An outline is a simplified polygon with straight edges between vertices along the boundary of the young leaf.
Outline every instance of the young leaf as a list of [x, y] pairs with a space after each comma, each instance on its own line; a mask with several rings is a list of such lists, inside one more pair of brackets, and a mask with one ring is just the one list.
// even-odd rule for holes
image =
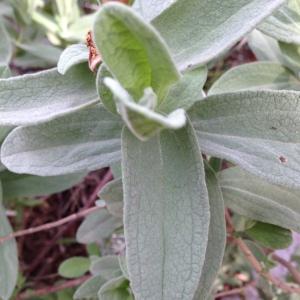
[[99, 275], [100, 275], [106, 280], [110, 280], [114, 278], [118, 277], [122, 275], [122, 271], [120, 268], [118, 256], [109, 255], [109, 256], [100, 257], [100, 258], [96, 260], [91, 263], [90, 271], [94, 276]]
[[259, 29], [266, 34], [271, 36], [278, 40], [288, 43], [294, 43], [300, 45], [300, 31], [299, 27], [300, 17], [300, 6], [298, 0], [289, 0], [277, 11], [273, 15], [266, 19], [263, 23], [259, 25]]
[[97, 74], [96, 85], [99, 97], [102, 103], [107, 110], [114, 114], [118, 114], [116, 106], [116, 103], [114, 99], [114, 96], [109, 87], [107, 87], [104, 83], [104, 79], [108, 77], [113, 78], [112, 74], [110, 72], [104, 63], [102, 63], [98, 70]]
[[99, 194], [99, 197], [105, 201], [108, 211], [114, 216], [118, 217], [122, 217], [123, 215], [123, 189], [121, 177], [112, 181], [106, 184], [101, 190]]
[[[17, 247], [15, 239], [10, 240], [0, 244], [0, 264], [1, 268], [0, 277], [0, 298], [4, 300], [10, 300], [14, 289], [17, 282], [18, 270], [18, 258]], [[4, 207], [2, 205], [2, 194], [1, 181], [0, 184], [0, 237], [6, 236], [12, 233], [12, 229], [10, 224], [7, 218]]]
[[[122, 137], [124, 199], [125, 205], [125, 233], [128, 269], [132, 288], [136, 299], [150, 299], [161, 300], [176, 299], [189, 300], [193, 297], [200, 279], [206, 252], [210, 216], [208, 198], [202, 158], [194, 132], [189, 123], [185, 128], [175, 131], [164, 131], [146, 142], [141, 142], [125, 128]], [[145, 170], [147, 170], [147, 175], [145, 178]]]
[[89, 53], [88, 48], [86, 45], [82, 44], [76, 44], [68, 46], [65, 50], [64, 50], [60, 56], [57, 66], [57, 71], [62, 74], [64, 74], [73, 66], [79, 64], [83, 62], [87, 62], [88, 61]]
[[216, 177], [213, 171], [208, 167], [206, 169], [206, 182], [208, 191], [210, 208], [210, 213], [211, 217], [210, 219], [208, 241], [204, 265], [202, 271], [200, 280], [197, 291], [193, 299], [196, 300], [206, 300], [209, 296], [215, 280], [222, 264], [224, 253], [226, 241], [226, 232], [224, 204], [222, 194]]
[[135, 136], [144, 141], [155, 135], [164, 128], [173, 129], [179, 129], [185, 125], [186, 121], [185, 111], [182, 109], [178, 109], [174, 111], [167, 116], [157, 113], [153, 110], [156, 105], [157, 99], [151, 88], [145, 89], [143, 97], [136, 103], [125, 89], [115, 80], [111, 78], [106, 78], [104, 82], [111, 90], [115, 96], [117, 103], [118, 110], [124, 121], [127, 126]]
[[280, 49], [277, 41], [274, 39], [270, 37], [255, 29], [251, 33], [248, 37], [248, 44], [258, 60], [265, 60], [279, 63], [283, 64], [284, 60]]
[[275, 183], [295, 187], [300, 187], [300, 179], [299, 174], [300, 166], [298, 158], [300, 149], [298, 129], [300, 125], [300, 93], [292, 91], [268, 91], [248, 91], [209, 96], [204, 100], [197, 102], [188, 113], [196, 130], [203, 152], [216, 157], [224, 158], [237, 164], [252, 173]]
[[89, 279], [80, 286], [76, 291], [73, 297], [74, 300], [78, 300], [89, 299], [91, 300], [96, 299], [94, 300], [98, 299], [98, 293], [102, 285], [105, 284], [106, 280], [100, 275], [96, 276], [95, 276]]
[[241, 65], [231, 69], [220, 77], [213, 85], [210, 89], [208, 95], [248, 90], [270, 89], [281, 90], [300, 90], [300, 81], [288, 70], [278, 63], [270, 62], [256, 62]]
[[299, 45], [283, 43], [284, 42], [280, 42], [279, 44], [282, 55], [284, 60], [284, 64], [294, 71], [297, 76], [299, 76], [300, 62], [300, 47]]
[[300, 233], [300, 226], [299, 222], [300, 216], [300, 193], [298, 190], [290, 189], [280, 186], [273, 185], [261, 179], [246, 172], [238, 167], [235, 167], [224, 170], [218, 174], [222, 191], [226, 206], [239, 214], [249, 218], [250, 219], [254, 219], [259, 221], [276, 225], [291, 229]]
[[117, 278], [112, 279], [103, 285], [100, 289], [98, 293], [98, 299], [105, 300], [134, 300], [134, 298], [130, 290], [129, 283], [127, 279], [122, 276]]
[[13, 130], [2, 145], [1, 154], [1, 159], [7, 168], [17, 173], [24, 173], [42, 176], [54, 176], [67, 174], [89, 170], [94, 170], [103, 167], [108, 166], [112, 163], [120, 160], [120, 151], [121, 145], [120, 138], [120, 134], [122, 126], [119, 119], [108, 112], [100, 105], [95, 105], [70, 115], [59, 118], [36, 126], [20, 127]]
[[93, 73], [89, 72], [86, 66], [80, 65], [75, 67], [69, 72], [63, 76], [55, 69], [38, 72], [33, 74], [18, 76], [6, 79], [0, 79], [0, 125], [22, 125], [35, 124], [39, 122], [44, 122], [75, 111], [92, 104], [98, 101], [94, 85]]
[[152, 87], [157, 96], [160, 102], [168, 91], [169, 86], [173, 84], [179, 80], [180, 76], [173, 62], [165, 44], [156, 31], [152, 26], [148, 24], [130, 8], [125, 5], [117, 3], [110, 3], [104, 5], [97, 16], [94, 27], [94, 36], [96, 44], [108, 68], [125, 89], [137, 100], [142, 97], [145, 88]]
[[0, 179], [3, 185], [3, 199], [9, 199], [23, 197], [29, 197], [47, 195], [63, 191], [71, 187], [80, 182], [87, 173], [85, 172], [59, 176], [43, 177], [27, 175], [21, 175], [9, 172], [10, 171], [5, 171], [0, 173]]
[[200, 100], [205, 96], [202, 89], [206, 81], [207, 77], [207, 67], [200, 67], [193, 70], [187, 71], [182, 77], [179, 82], [171, 87], [168, 94], [164, 100], [158, 108], [158, 110], [165, 113], [169, 113], [179, 108], [185, 109], [186, 110], [190, 108], [194, 103]]
[[246, 235], [247, 235], [251, 238], [256, 241], [263, 246], [268, 248], [275, 249], [282, 249], [286, 248], [291, 244], [293, 240], [291, 231], [287, 229], [274, 225], [265, 223], [257, 222], [254, 226], [245, 231]]
[[[222, 0], [206, 1], [208, 0], [177, 0], [151, 22], [158, 29], [168, 45], [180, 70], [184, 70], [191, 66], [201, 65], [211, 60], [232, 46], [242, 37], [249, 32], [266, 17], [279, 6], [284, 3], [284, 0], [230, 0], [230, 2]], [[146, 5], [152, 6], [152, 1], [146, 0], [140, 0]]]
[[86, 273], [89, 269], [90, 263], [90, 259], [86, 257], [71, 257], [60, 264], [58, 271], [59, 275], [66, 278], [75, 278], [80, 277]]
[[76, 237], [77, 241], [83, 244], [87, 244], [95, 242], [98, 242], [111, 236], [111, 235], [117, 228], [121, 227], [123, 223], [121, 218], [117, 218], [108, 213], [106, 209], [102, 209], [93, 213], [86, 217], [84, 221], [81, 224], [77, 232]]

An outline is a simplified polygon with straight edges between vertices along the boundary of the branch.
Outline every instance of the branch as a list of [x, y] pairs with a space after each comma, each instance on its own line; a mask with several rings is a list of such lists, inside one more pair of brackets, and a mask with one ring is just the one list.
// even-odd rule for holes
[[[271, 275], [270, 273], [266, 272], [260, 263], [255, 257], [244, 241], [240, 238], [235, 238], [237, 237], [232, 236], [233, 239], [239, 248], [243, 253], [245, 257], [252, 266], [256, 272], [274, 285], [279, 288], [286, 293], [295, 293], [300, 294], [300, 287], [298, 287], [292, 286]], [[228, 210], [227, 209], [225, 215], [228, 227], [228, 232], [232, 234], [234, 232], [234, 228], [232, 220]]]
[[69, 288], [75, 287], [80, 285], [92, 276], [88, 275], [83, 277], [72, 280], [65, 281], [65, 282], [59, 285], [50, 287], [47, 287], [28, 292], [22, 293], [18, 296], [17, 296], [16, 300], [20, 300], [31, 299], [34, 297], [41, 296], [49, 295], [47, 294], [53, 293]]
[[96, 207], [89, 208], [73, 214], [61, 219], [60, 220], [48, 223], [35, 227], [22, 230], [15, 232], [3, 237], [0, 237], [0, 245], [6, 241], [19, 237], [27, 235], [30, 235], [39, 232], [48, 230], [65, 224], [66, 223], [71, 222], [84, 217], [102, 208], [104, 208], [100, 206], [94, 206]]
[[246, 289], [255, 285], [255, 282], [250, 282], [250, 283], [244, 286], [239, 288], [231, 289], [231, 290], [218, 293], [215, 295], [215, 299], [231, 296], [236, 295], [243, 295], [245, 293], [245, 289]]

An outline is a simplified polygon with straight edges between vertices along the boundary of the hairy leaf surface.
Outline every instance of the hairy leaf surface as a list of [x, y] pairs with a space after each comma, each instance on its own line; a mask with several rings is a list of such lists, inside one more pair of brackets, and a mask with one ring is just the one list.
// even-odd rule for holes
[[[137, 300], [176, 300], [190, 300], [194, 296], [199, 282], [204, 261], [208, 238], [209, 222], [210, 218], [208, 198], [202, 159], [193, 130], [190, 125], [184, 128], [176, 131], [164, 131], [146, 142], [141, 142], [125, 128], [122, 139], [123, 163], [123, 173], [125, 212], [125, 232], [128, 268], [131, 285]], [[145, 170], [147, 170], [147, 175], [145, 178]]]

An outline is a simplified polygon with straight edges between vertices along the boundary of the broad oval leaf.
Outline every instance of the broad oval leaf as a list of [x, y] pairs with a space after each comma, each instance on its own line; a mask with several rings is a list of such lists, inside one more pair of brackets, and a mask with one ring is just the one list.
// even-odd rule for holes
[[258, 28], [266, 34], [271, 36], [278, 40], [288, 43], [294, 43], [300, 45], [300, 31], [299, 27], [300, 17], [300, 7], [299, 0], [288, 0], [285, 5], [284, 5], [279, 9], [271, 16], [265, 20], [262, 24], [260, 24]]
[[210, 89], [208, 95], [248, 90], [268, 89], [281, 90], [300, 90], [300, 81], [288, 70], [278, 63], [268, 62], [256, 62], [241, 65], [231, 69], [222, 75], [213, 85]]
[[64, 74], [73, 66], [79, 64], [83, 62], [87, 62], [88, 60], [89, 55], [89, 51], [86, 45], [84, 44], [76, 44], [68, 46], [65, 50], [64, 50], [60, 56], [57, 66], [57, 70], [59, 73]]
[[34, 126], [20, 127], [13, 130], [6, 139], [1, 148], [1, 159], [3, 163], [7, 168], [16, 173], [24, 173], [42, 176], [55, 176], [96, 169], [107, 166], [116, 161], [120, 160], [120, 151], [121, 147], [120, 136], [122, 125], [119, 119], [108, 112], [100, 105], [95, 105], [88, 108], [67, 116], [64, 116], [48, 122]]
[[[10, 239], [12, 240], [7, 241], [0, 245], [0, 263], [1, 267], [0, 278], [0, 298], [4, 300], [9, 300], [14, 290], [15, 286], [17, 282], [18, 272], [18, 260], [17, 245], [15, 239]], [[2, 204], [2, 192], [1, 181], [0, 183], [0, 237], [6, 236], [12, 233], [12, 229], [5, 212], [5, 210]]]
[[58, 270], [59, 275], [66, 278], [75, 278], [80, 277], [86, 273], [89, 269], [90, 263], [90, 259], [86, 257], [75, 256], [77, 257], [73, 257], [69, 258], [61, 263]]
[[90, 271], [94, 276], [99, 275], [100, 275], [106, 280], [110, 280], [110, 279], [118, 277], [122, 275], [122, 271], [120, 267], [118, 256], [109, 255], [107, 256], [101, 257], [91, 263], [90, 270]]
[[189, 112], [192, 122], [196, 130], [203, 153], [226, 159], [240, 165], [241, 167], [274, 183], [295, 187], [300, 187], [299, 170], [300, 172], [299, 156], [300, 146], [299, 142], [300, 110], [300, 93], [292, 91], [273, 91], [248, 91], [209, 96], [204, 100], [196, 103]]
[[28, 74], [5, 79], [0, 79], [0, 125], [10, 126], [13, 125], [22, 125], [35, 124], [40, 122], [44, 122], [75, 111], [92, 104], [98, 101], [98, 97], [94, 85], [94, 80], [93, 75], [83, 64], [75, 67], [64, 76], [58, 73], [56, 69], [43, 71], [32, 74]]
[[22, 174], [23, 175], [12, 173], [8, 171], [0, 172], [0, 180], [2, 181], [3, 189], [3, 198], [8, 199], [24, 197], [31, 197], [38, 196], [47, 195], [63, 191], [71, 187], [80, 182], [87, 173], [85, 172], [59, 176], [42, 177]]
[[200, 280], [197, 291], [193, 299], [196, 300], [206, 300], [210, 296], [212, 289], [214, 281], [216, 278], [220, 268], [222, 264], [225, 248], [226, 242], [226, 234], [225, 215], [224, 204], [221, 190], [215, 174], [208, 166], [206, 169], [206, 181], [208, 192], [210, 207], [210, 213], [211, 217], [210, 219], [208, 241], [204, 264]]
[[116, 229], [121, 227], [123, 223], [121, 218], [113, 217], [107, 210], [103, 209], [102, 210], [96, 211], [89, 215], [85, 219], [81, 224], [77, 231], [76, 238], [78, 242], [84, 244], [88, 244], [101, 241], [102, 240], [110, 237], [111, 235]]
[[[216, 0], [212, 1], [202, 0], [177, 0], [151, 22], [158, 30], [167, 43], [180, 70], [184, 70], [188, 68], [203, 64], [211, 60], [232, 46], [247, 33], [256, 27], [262, 20], [273, 12], [278, 7], [285, 2], [282, 0]], [[142, 4], [151, 6], [154, 1], [144, 0]]]
[[96, 19], [94, 26], [94, 34], [95, 42], [108, 68], [125, 89], [137, 100], [142, 97], [145, 88], [152, 87], [160, 102], [166, 94], [170, 85], [179, 80], [180, 76], [169, 54], [167, 47], [154, 28], [148, 24], [130, 8], [125, 5], [117, 3], [110, 3], [103, 6]]
[[179, 129], [185, 125], [186, 121], [185, 111], [182, 109], [178, 109], [165, 116], [154, 111], [157, 101], [157, 99], [151, 88], [145, 89], [143, 97], [136, 103], [126, 90], [115, 80], [111, 78], [107, 78], [103, 81], [111, 90], [115, 96], [117, 104], [118, 111], [122, 117], [125, 123], [132, 133], [141, 140], [144, 141], [155, 135], [164, 128], [173, 129]]
[[105, 201], [108, 211], [113, 215], [117, 217], [122, 217], [123, 215], [123, 190], [122, 179], [120, 178], [109, 182], [102, 188], [99, 194], [99, 197]]
[[127, 279], [122, 276], [112, 279], [104, 284], [100, 289], [98, 293], [98, 299], [105, 300], [133, 300], [135, 299], [130, 291], [129, 282]]
[[106, 281], [100, 274], [99, 276], [95, 276], [89, 279], [80, 286], [76, 291], [73, 297], [74, 300], [80, 300], [87, 299], [94, 300], [92, 299], [98, 300], [98, 293], [102, 285], [106, 283]]
[[220, 184], [226, 206], [241, 215], [251, 219], [280, 226], [291, 229], [300, 233], [300, 226], [299, 222], [300, 216], [300, 191], [293, 189], [289, 189], [284, 187], [271, 184], [237, 167], [224, 170], [218, 174]]
[[[189, 300], [193, 298], [199, 282], [204, 262], [207, 243], [210, 217], [208, 197], [202, 158], [193, 129], [189, 126], [176, 131], [164, 131], [146, 142], [141, 142], [126, 129], [123, 132], [122, 140], [124, 193], [125, 234], [128, 269], [132, 289], [137, 300], [144, 299], [163, 300], [174, 299]], [[145, 170], [147, 170], [147, 175], [145, 178]]]

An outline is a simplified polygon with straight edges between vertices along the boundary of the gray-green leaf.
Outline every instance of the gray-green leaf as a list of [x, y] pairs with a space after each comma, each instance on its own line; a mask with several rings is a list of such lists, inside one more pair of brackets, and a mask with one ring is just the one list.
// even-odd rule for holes
[[[177, 65], [181, 70], [208, 62], [232, 46], [247, 33], [251, 31], [258, 24], [284, 2], [284, 0], [216, 0], [212, 1], [202, 0], [177, 0], [152, 21], [153, 24], [158, 30], [166, 41], [173, 55]], [[154, 1], [143, 0], [144, 5], [152, 5]]]
[[75, 44], [69, 46], [64, 50], [60, 56], [57, 66], [57, 69], [59, 73], [64, 74], [73, 66], [79, 64], [83, 62], [87, 62], [88, 61], [89, 53], [87, 46], [83, 44]]
[[206, 182], [208, 191], [210, 207], [210, 212], [211, 216], [210, 220], [209, 229], [208, 241], [204, 264], [200, 280], [197, 291], [193, 299], [196, 300], [206, 300], [211, 293], [214, 281], [216, 278], [220, 268], [222, 264], [224, 253], [226, 241], [226, 232], [224, 204], [221, 190], [218, 182], [216, 177], [214, 173], [211, 169], [207, 167], [206, 170]]
[[29, 197], [47, 195], [55, 193], [60, 192], [69, 188], [80, 182], [87, 173], [84, 172], [80, 173], [58, 176], [45, 177], [26, 175], [21, 175], [9, 172], [10, 171], [5, 171], [0, 173], [0, 178], [2, 182], [3, 188], [3, 198], [8, 199], [24, 197]]
[[189, 113], [198, 136], [201, 147], [204, 153], [229, 160], [239, 165], [243, 168], [276, 184], [281, 184], [293, 187], [300, 187], [299, 173], [300, 169], [299, 158], [300, 147], [299, 143], [300, 109], [300, 93], [292, 91], [269, 91], [247, 91], [210, 96], [194, 105]]
[[[18, 271], [18, 258], [17, 247], [15, 239], [10, 239], [12, 240], [7, 241], [0, 245], [0, 263], [1, 267], [0, 278], [0, 298], [4, 300], [9, 300], [12, 294], [15, 287], [17, 281]], [[12, 233], [12, 229], [10, 224], [7, 218], [4, 207], [2, 205], [2, 194], [1, 181], [0, 184], [0, 237], [8, 235]]]
[[122, 271], [120, 268], [118, 256], [117, 256], [110, 255], [108, 256], [101, 257], [91, 263], [90, 272], [94, 275], [100, 275], [106, 280], [110, 280], [110, 279], [118, 277], [122, 275]]
[[117, 104], [118, 111], [122, 117], [125, 123], [132, 133], [141, 140], [144, 141], [155, 135], [164, 128], [173, 129], [179, 129], [185, 125], [186, 121], [185, 111], [182, 109], [178, 109], [165, 116], [154, 111], [157, 104], [157, 99], [151, 88], [145, 89], [143, 97], [136, 103], [126, 90], [119, 84], [119, 82], [111, 78], [107, 78], [103, 81], [111, 90], [115, 96]]
[[100, 275], [93, 277], [89, 279], [80, 286], [76, 291], [73, 297], [74, 300], [81, 300], [85, 299], [92, 300], [98, 300], [98, 293], [102, 285], [105, 284], [106, 280]]
[[251, 219], [257, 220], [262, 222], [269, 223], [287, 228], [300, 232], [300, 226], [299, 222], [300, 216], [300, 193], [298, 190], [290, 189], [284, 187], [271, 184], [237, 167], [224, 170], [218, 174], [222, 191], [226, 206], [239, 214]]
[[278, 90], [300, 90], [300, 81], [288, 70], [278, 63], [272, 62], [253, 62], [255, 63], [244, 64], [231, 69], [222, 75], [212, 86], [209, 91], [209, 95], [240, 91], [245, 90], [273, 89]]
[[145, 88], [152, 87], [160, 102], [166, 94], [170, 85], [174, 84], [180, 77], [165, 44], [156, 31], [152, 26], [148, 24], [130, 8], [125, 5], [117, 3], [110, 3], [103, 6], [96, 19], [94, 27], [94, 36], [96, 44], [108, 68], [125, 89], [137, 100], [142, 97]]
[[112, 163], [120, 160], [120, 134], [122, 125], [119, 119], [108, 112], [100, 105], [95, 105], [88, 108], [67, 116], [62, 117], [36, 126], [20, 127], [12, 131], [6, 139], [2, 146], [1, 153], [1, 159], [8, 169], [17, 173], [24, 173], [43, 176], [51, 176], [69, 174], [89, 170], [94, 170], [103, 167], [108, 166]]
[[74, 68], [64, 76], [58, 73], [56, 69], [48, 70], [33, 74], [25, 75], [4, 79], [0, 79], [0, 125], [20, 125], [35, 124], [39, 122], [44, 122], [69, 113], [73, 112], [98, 101], [98, 97], [94, 85], [93, 74], [88, 70], [86, 66], [80, 65]]
[[80, 226], [77, 232], [76, 237], [77, 241], [83, 244], [87, 244], [95, 242], [98, 242], [111, 236], [111, 235], [117, 228], [121, 227], [123, 223], [121, 218], [117, 218], [112, 216], [107, 210], [103, 209], [93, 213], [86, 217]]
[[59, 275], [66, 278], [75, 278], [80, 277], [86, 273], [89, 269], [90, 263], [90, 259], [87, 257], [83, 257], [76, 256], [69, 258], [61, 263], [58, 270]]
[[[125, 128], [122, 139], [124, 196], [125, 208], [125, 232], [128, 269], [132, 289], [137, 300], [166, 300], [170, 299], [190, 300], [195, 294], [203, 266], [207, 244], [210, 217], [208, 197], [202, 158], [195, 135], [191, 126], [186, 127], [177, 131], [164, 131], [146, 142], [141, 142]], [[145, 169], [148, 173], [145, 178]]]

